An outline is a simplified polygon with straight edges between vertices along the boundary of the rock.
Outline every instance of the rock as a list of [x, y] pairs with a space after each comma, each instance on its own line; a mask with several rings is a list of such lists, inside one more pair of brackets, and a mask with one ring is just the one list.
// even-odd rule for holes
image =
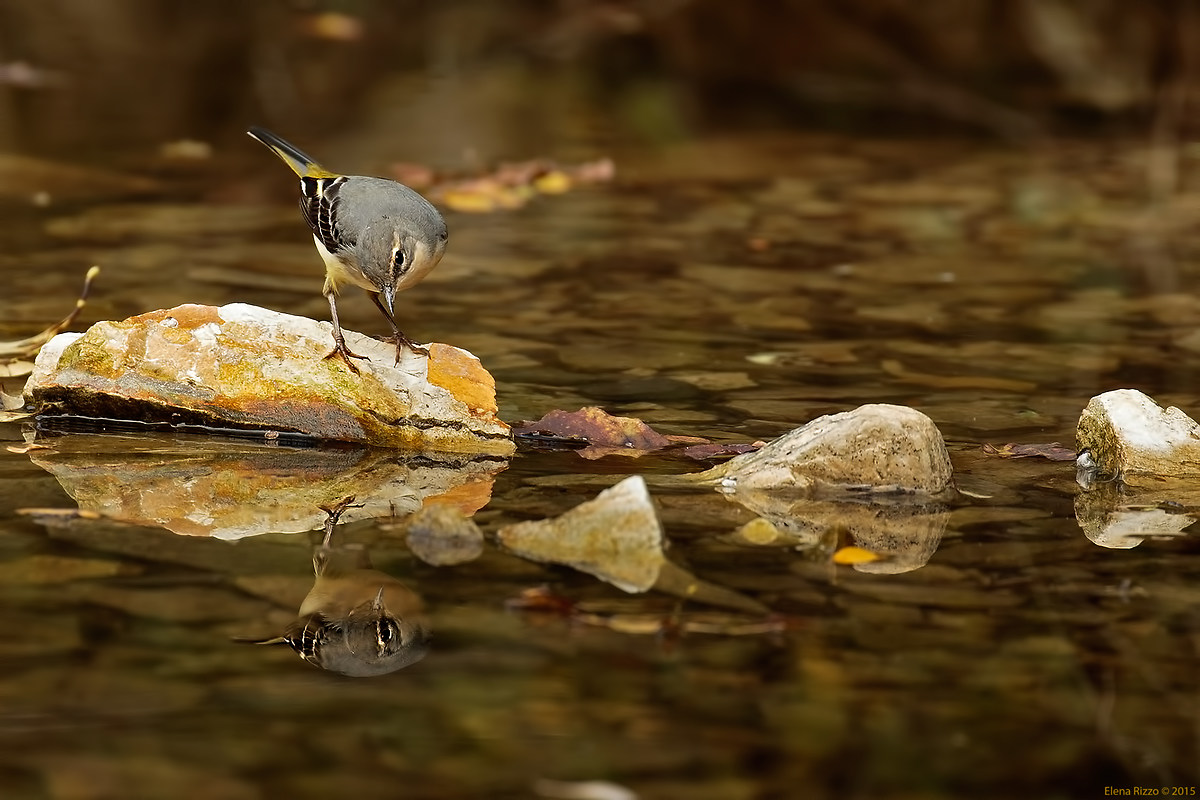
[[406, 350], [400, 364], [395, 366], [395, 346], [346, 330], [349, 349], [370, 358], [356, 361], [357, 375], [338, 359], [325, 359], [333, 344], [330, 324], [241, 304], [219, 307], [189, 305], [151, 312], [119, 322], [99, 322], [83, 334], [62, 334], [43, 347], [25, 390], [43, 419], [91, 417], [219, 429], [299, 436], [393, 448], [507, 456], [515, 450], [508, 426], [496, 417], [494, 380], [473, 355], [445, 344], [431, 343], [428, 357]]
[[556, 518], [523, 522], [503, 527], [496, 533], [500, 542], [519, 556], [537, 561], [564, 564], [602, 579], [629, 593], [643, 592], [653, 587], [664, 562], [662, 529], [643, 477], [633, 475]]
[[1101, 473], [1120, 476], [1127, 481], [1138, 476], [1178, 477], [1200, 477], [1200, 425], [1176, 407], [1164, 409], [1142, 392], [1132, 389], [1122, 389], [1103, 393], [1092, 398], [1077, 422], [1077, 450], [1088, 452], [1092, 464]]
[[357, 497], [356, 505], [342, 513], [343, 522], [417, 512], [426, 501], [439, 497], [454, 502], [465, 486], [473, 498], [489, 492], [493, 478], [506, 462], [446, 454], [441, 462], [425, 457], [411, 463], [385, 450], [370, 448], [290, 448], [243, 442], [225, 442], [193, 437], [183, 441], [150, 437], [124, 443], [125, 451], [113, 453], [111, 443], [96, 443], [97, 436], [81, 434], [54, 440], [58, 447], [29, 454], [34, 463], [53, 474], [80, 509], [130, 523], [163, 527], [180, 534], [235, 539], [266, 533], [294, 533], [323, 528], [327, 516], [320, 506], [330, 507], [349, 494]]
[[812, 496], [829, 496], [901, 493], [937, 496], [952, 490], [952, 468], [942, 436], [933, 421], [920, 412], [907, 407], [884, 404], [869, 404], [850, 411], [821, 417], [774, 440], [757, 451], [740, 455], [717, 467], [692, 477], [696, 480], [715, 483], [722, 492], [765, 490]]
[[498, 540], [517, 555], [532, 560], [566, 565], [595, 576], [627, 592], [638, 593], [653, 589], [691, 601], [757, 614], [767, 614], [767, 606], [736, 591], [704, 581], [665, 558], [661, 524], [643, 478], [634, 475], [603, 491], [594, 498], [553, 519], [524, 522], [503, 527], [497, 533]]
[[424, 506], [409, 519], [406, 543], [410, 551], [425, 563], [435, 566], [447, 566], [469, 562], [482, 555], [484, 543], [483, 535], [479, 527], [458, 508], [452, 505], [436, 503]]

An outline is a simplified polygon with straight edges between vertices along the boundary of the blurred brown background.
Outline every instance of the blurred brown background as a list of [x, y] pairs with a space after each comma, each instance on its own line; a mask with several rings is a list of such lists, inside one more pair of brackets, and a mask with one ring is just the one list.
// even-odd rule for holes
[[0, 6], [0, 149], [92, 160], [183, 137], [226, 143], [252, 122], [273, 126], [300, 140], [349, 131], [388, 137], [426, 157], [457, 161], [465, 148], [519, 155], [546, 152], [610, 135], [664, 140], [729, 126], [803, 125], [869, 132], [943, 129], [1020, 139], [1048, 132], [1109, 130], [1186, 131], [1192, 118], [1200, 13], [1190, 0], [1132, 3], [1109, 0], [960, 0], [932, 3], [891, 0], [783, 0], [733, 3], [722, 0], [330, 0], [212, 0], [198, 4], [160, 0], [5, 0]]

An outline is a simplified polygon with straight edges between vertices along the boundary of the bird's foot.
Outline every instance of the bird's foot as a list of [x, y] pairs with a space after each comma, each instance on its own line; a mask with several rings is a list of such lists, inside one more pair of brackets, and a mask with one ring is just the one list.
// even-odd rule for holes
[[394, 335], [384, 340], [395, 343], [396, 347], [396, 357], [395, 364], [399, 365], [405, 347], [416, 354], [422, 355], [428, 358], [430, 355], [430, 350], [426, 347], [417, 343], [406, 336], [401, 332], [397, 331]]
[[324, 357], [325, 359], [340, 358], [351, 372], [358, 374], [359, 370], [354, 364], [352, 359], [369, 360], [367, 356], [355, 353], [348, 348], [343, 339], [335, 339], [335, 348]]

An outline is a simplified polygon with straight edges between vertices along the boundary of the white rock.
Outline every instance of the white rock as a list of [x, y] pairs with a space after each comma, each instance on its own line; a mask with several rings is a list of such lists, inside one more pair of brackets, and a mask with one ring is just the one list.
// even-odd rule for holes
[[325, 358], [333, 346], [330, 324], [242, 304], [217, 307], [190, 305], [152, 312], [120, 322], [99, 322], [84, 334], [59, 335], [41, 350], [25, 390], [44, 416], [111, 418], [262, 432], [295, 433], [317, 438], [415, 450], [508, 455], [515, 450], [508, 427], [496, 416], [494, 380], [471, 353], [441, 343], [430, 344], [428, 357], [405, 349], [400, 365], [395, 364], [395, 346], [347, 330], [344, 334], [351, 350], [369, 358], [355, 361], [356, 373], [338, 358]]
[[1077, 424], [1077, 448], [1088, 452], [1097, 469], [1103, 473], [1128, 479], [1135, 476], [1200, 477], [1200, 425], [1178, 408], [1171, 407], [1164, 409], [1150, 397], [1135, 389], [1122, 389], [1107, 392], [1092, 398], [1082, 413]]

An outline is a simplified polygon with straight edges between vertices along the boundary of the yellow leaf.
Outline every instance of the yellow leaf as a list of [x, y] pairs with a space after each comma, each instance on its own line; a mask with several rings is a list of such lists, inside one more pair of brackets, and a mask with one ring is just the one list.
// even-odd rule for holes
[[544, 194], [561, 194], [567, 192], [571, 187], [571, 178], [565, 172], [555, 169], [547, 172], [539, 176], [533, 180], [534, 187], [540, 192]]
[[850, 565], [864, 563], [868, 563], [881, 559], [879, 555], [871, 551], [855, 546], [848, 546], [839, 549], [833, 555], [833, 560], [835, 564]]
[[487, 213], [495, 210], [497, 204], [494, 197], [477, 192], [467, 191], [446, 191], [442, 197], [443, 203], [449, 208], [456, 211], [468, 213]]

